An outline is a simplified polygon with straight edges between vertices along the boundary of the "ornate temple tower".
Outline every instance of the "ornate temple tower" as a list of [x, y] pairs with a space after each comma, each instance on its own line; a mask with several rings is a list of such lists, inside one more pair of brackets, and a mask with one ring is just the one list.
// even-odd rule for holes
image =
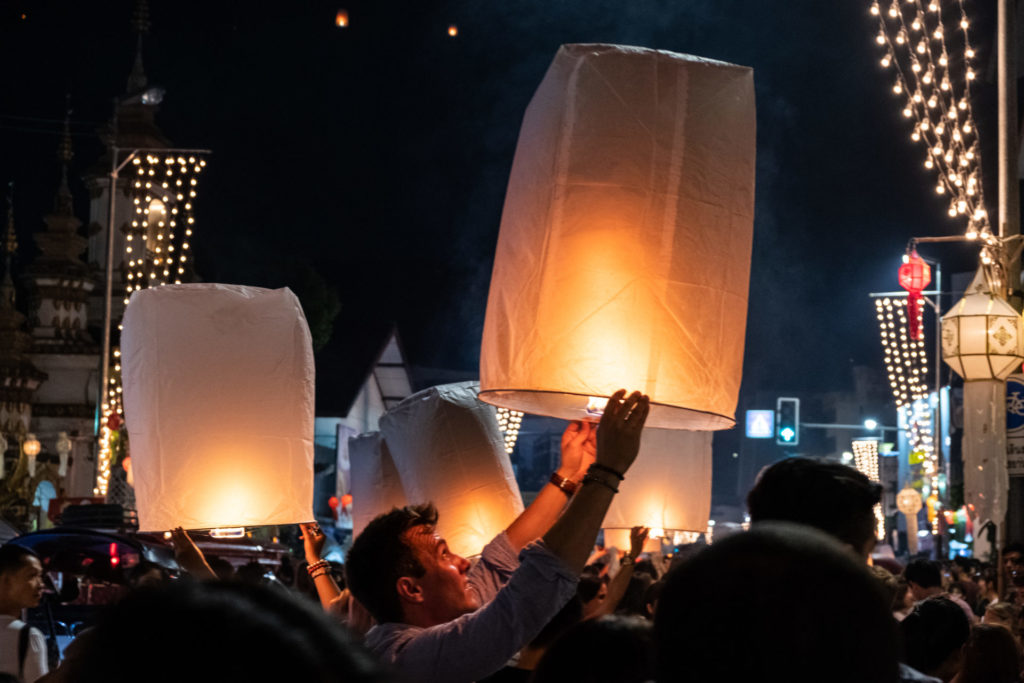
[[70, 123], [66, 118], [63, 137], [58, 150], [60, 178], [52, 212], [43, 218], [45, 229], [34, 234], [34, 239], [41, 253], [27, 270], [25, 280], [31, 294], [29, 306], [32, 335], [31, 360], [50, 377], [37, 391], [33, 404], [32, 427], [42, 445], [43, 452], [55, 453], [62, 431], [71, 442], [70, 463], [63, 488], [68, 497], [88, 497], [92, 495], [95, 464], [93, 441], [99, 358], [99, 348], [87, 330], [87, 305], [90, 294], [98, 288], [90, 270], [80, 258], [88, 242], [79, 232], [82, 223], [74, 214], [72, 197], [68, 182], [68, 170], [72, 155]]

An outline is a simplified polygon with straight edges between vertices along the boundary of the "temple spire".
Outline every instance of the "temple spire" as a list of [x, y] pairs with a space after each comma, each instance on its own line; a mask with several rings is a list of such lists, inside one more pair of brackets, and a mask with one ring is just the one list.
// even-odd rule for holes
[[142, 53], [143, 49], [143, 37], [147, 34], [150, 26], [148, 0], [137, 0], [133, 14], [132, 23], [132, 28], [136, 36], [136, 51], [134, 64], [128, 79], [126, 94], [131, 95], [143, 92], [146, 88], [148, 81], [144, 70]]
[[70, 107], [70, 93], [67, 97], [67, 105], [62, 138], [58, 148], [57, 159], [61, 166], [61, 178], [55, 199], [54, 210], [55, 214], [65, 216], [73, 215], [72, 197], [68, 181], [68, 169], [73, 156], [70, 128], [70, 118], [72, 111]]

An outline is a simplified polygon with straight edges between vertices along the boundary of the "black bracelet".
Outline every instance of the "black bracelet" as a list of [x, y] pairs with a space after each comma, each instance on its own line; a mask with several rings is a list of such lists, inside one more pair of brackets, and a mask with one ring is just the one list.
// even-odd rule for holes
[[600, 484], [604, 486], [616, 494], [619, 493], [619, 489], [607, 481], [595, 475], [588, 472], [584, 477], [581, 484], [586, 484], [592, 482]]
[[598, 463], [594, 463], [589, 466], [588, 471], [594, 469], [606, 472], [615, 476], [621, 481], [625, 480], [624, 479], [624, 475], [615, 470], [611, 468]]

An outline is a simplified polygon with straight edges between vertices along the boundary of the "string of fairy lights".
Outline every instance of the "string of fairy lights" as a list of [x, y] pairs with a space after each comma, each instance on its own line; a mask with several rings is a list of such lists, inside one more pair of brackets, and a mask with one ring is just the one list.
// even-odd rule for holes
[[[151, 287], [183, 282], [190, 264], [190, 242], [195, 224], [194, 205], [197, 195], [198, 177], [206, 167], [206, 161], [192, 154], [184, 155], [169, 151], [142, 155], [132, 158], [133, 172], [127, 189], [132, 213], [126, 234], [125, 259], [125, 295], [123, 302], [126, 307], [133, 292]], [[108, 493], [111, 474], [111, 458], [115, 434], [123, 421], [120, 350], [114, 346], [106, 400], [102, 406], [99, 443], [99, 463], [94, 494], [104, 496]]]
[[505, 408], [497, 408], [497, 417], [499, 428], [504, 436], [504, 444], [506, 452], [511, 455], [515, 447], [518, 437], [523, 415], [521, 412]]
[[971, 86], [977, 75], [974, 64], [977, 55], [970, 41], [970, 23], [962, 0], [945, 0], [953, 9], [954, 21], [947, 22], [943, 17], [943, 0], [892, 0], [886, 4], [873, 0], [869, 11], [879, 19], [876, 42], [886, 50], [880, 61], [881, 66], [894, 72], [892, 92], [904, 100], [903, 116], [914, 123], [910, 138], [925, 147], [924, 167], [938, 174], [935, 190], [937, 194], [949, 197], [948, 215], [966, 219], [965, 237], [981, 240], [989, 247], [996, 244], [985, 208], [981, 175], [981, 153], [971, 102]]
[[[879, 461], [879, 442], [875, 439], [859, 439], [852, 442], [855, 468], [866, 476], [873, 482], [880, 482]], [[880, 502], [874, 506], [874, 514], [876, 521], [876, 537], [882, 539], [885, 535], [885, 519]]]

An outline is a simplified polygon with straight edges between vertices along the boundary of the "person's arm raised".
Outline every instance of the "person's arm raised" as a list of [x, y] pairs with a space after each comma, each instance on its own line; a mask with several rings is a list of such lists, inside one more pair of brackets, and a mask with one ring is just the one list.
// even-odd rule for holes
[[544, 485], [534, 500], [506, 530], [507, 537], [514, 550], [518, 551], [547, 532], [565, 508], [567, 502], [579, 487], [589, 465], [594, 462], [596, 447], [596, 426], [590, 423], [575, 421], [570, 423], [563, 434], [561, 442], [561, 463], [549, 482]]
[[573, 572], [578, 573], [582, 570], [613, 496], [618, 490], [618, 485], [637, 456], [642, 429], [649, 411], [649, 398], [635, 391], [623, 400], [625, 390], [619, 390], [609, 399], [598, 427], [596, 462], [589, 469], [580, 488], [564, 512], [543, 537], [548, 550], [559, 557]]

